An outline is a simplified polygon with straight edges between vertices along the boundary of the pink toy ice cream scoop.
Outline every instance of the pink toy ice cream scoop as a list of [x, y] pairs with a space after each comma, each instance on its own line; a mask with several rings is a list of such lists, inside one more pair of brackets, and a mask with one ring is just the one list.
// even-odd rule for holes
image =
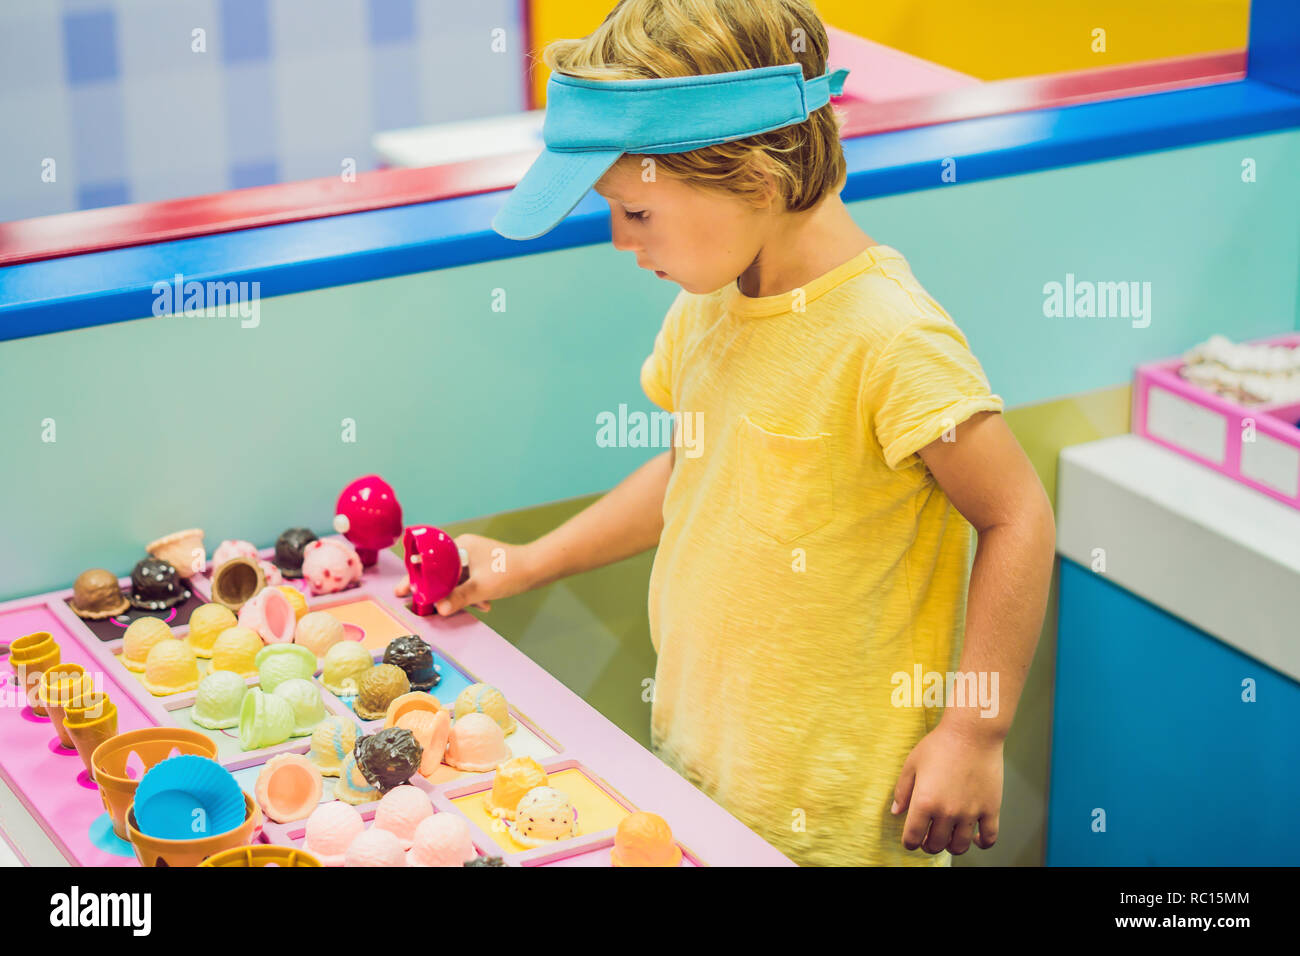
[[372, 827], [355, 837], [345, 853], [344, 867], [406, 867], [406, 856], [401, 841], [389, 831]]
[[405, 849], [410, 849], [418, 823], [433, 815], [433, 808], [427, 795], [417, 787], [409, 785], [400, 785], [382, 797], [376, 810], [373, 826], [387, 830], [399, 838]]
[[362, 563], [356, 552], [349, 544], [333, 539], [321, 539], [308, 544], [304, 552], [302, 572], [313, 593], [317, 595], [341, 591], [359, 582], [362, 575]]
[[265, 587], [246, 602], [240, 610], [238, 616], [239, 626], [245, 627], [257, 633], [267, 644], [292, 642], [296, 623], [296, 615], [287, 597], [275, 587]]
[[444, 759], [447, 764], [457, 769], [474, 772], [483, 772], [492, 770], [511, 756], [501, 727], [490, 717], [485, 714], [474, 712], [459, 718], [453, 722]]
[[256, 546], [250, 542], [238, 539], [229, 539], [221, 542], [214, 552], [209, 569], [209, 573], [214, 573], [218, 567], [235, 557], [246, 557], [258, 563], [264, 572], [266, 584], [273, 586], [283, 583], [283, 578], [279, 569], [271, 562], [260, 558]]
[[335, 800], [320, 805], [310, 815], [307, 822], [304, 849], [318, 858], [326, 866], [343, 866], [346, 852], [352, 843], [364, 830], [363, 818], [354, 806]]
[[407, 856], [409, 866], [432, 867], [456, 867], [476, 858], [477, 854], [466, 821], [453, 813], [443, 812], [424, 819], [416, 828], [412, 847]]
[[338, 498], [333, 526], [338, 533], [343, 534], [356, 549], [363, 566], [370, 567], [376, 563], [378, 550], [391, 547], [402, 534], [402, 509], [391, 486], [378, 475], [368, 475], [355, 480], [345, 487]]

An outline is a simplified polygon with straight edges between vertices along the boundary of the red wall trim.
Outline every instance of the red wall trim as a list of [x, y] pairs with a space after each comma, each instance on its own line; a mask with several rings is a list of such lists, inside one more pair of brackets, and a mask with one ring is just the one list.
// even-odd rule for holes
[[[188, 198], [93, 209], [0, 224], [0, 266], [38, 260], [437, 200], [513, 187], [532, 163], [535, 153], [522, 153], [426, 168], [381, 170], [358, 174], [354, 183], [334, 177], [250, 188]], [[1246, 66], [1245, 49], [1141, 64], [992, 82], [917, 99], [870, 103], [847, 96], [833, 102], [846, 114], [844, 138], [952, 121], [1138, 95], [1243, 79]]]

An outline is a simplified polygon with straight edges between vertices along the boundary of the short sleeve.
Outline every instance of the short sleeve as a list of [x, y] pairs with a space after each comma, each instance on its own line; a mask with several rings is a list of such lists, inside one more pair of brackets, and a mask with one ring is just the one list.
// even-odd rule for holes
[[897, 471], [912, 455], [980, 411], [1002, 411], [1003, 398], [991, 392], [988, 380], [959, 328], [945, 315], [926, 315], [913, 319], [894, 336], [863, 377], [860, 397], [862, 412], [878, 442], [887, 466]]
[[652, 352], [643, 363], [640, 377], [643, 390], [649, 399], [665, 411], [673, 412], [673, 363], [679, 337], [679, 322], [687, 293], [682, 290], [672, 304], [656, 337]]

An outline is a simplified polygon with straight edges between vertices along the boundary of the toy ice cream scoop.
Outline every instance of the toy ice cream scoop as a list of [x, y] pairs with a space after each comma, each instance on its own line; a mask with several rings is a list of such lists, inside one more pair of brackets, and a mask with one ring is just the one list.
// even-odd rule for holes
[[427, 795], [419, 788], [409, 785], [401, 785], [390, 791], [382, 797], [376, 810], [373, 826], [390, 831], [401, 840], [404, 850], [411, 847], [416, 828], [423, 820], [433, 815], [433, 808]]
[[317, 535], [308, 528], [290, 528], [281, 533], [275, 544], [275, 564], [286, 578], [300, 578], [305, 546], [318, 539]]
[[193, 690], [199, 685], [199, 675], [196, 657], [193, 650], [184, 642], [175, 638], [158, 642], [152, 647], [146, 660], [142, 683], [154, 696], [163, 696]]
[[355, 548], [364, 566], [369, 567], [376, 563], [378, 550], [391, 547], [402, 534], [402, 509], [391, 486], [378, 475], [367, 475], [353, 481], [344, 488], [337, 501], [333, 527], [339, 533], [344, 535]]
[[617, 826], [614, 846], [611, 850], [611, 861], [614, 866], [627, 867], [676, 867], [680, 865], [682, 857], [681, 849], [674, 841], [671, 829], [663, 818], [654, 813], [639, 811], [627, 815]]
[[272, 746], [288, 740], [294, 727], [294, 711], [289, 702], [277, 695], [264, 693], [258, 688], [250, 688], [241, 702], [239, 726], [240, 743], [243, 750], [250, 751]]
[[391, 703], [385, 716], [385, 727], [402, 727], [412, 732], [423, 751], [419, 772], [427, 777], [436, 771], [445, 753], [451, 726], [451, 716], [432, 695], [422, 692], [412, 692], [396, 699]]
[[453, 767], [465, 771], [482, 772], [491, 770], [511, 756], [500, 727], [490, 716], [475, 712], [456, 719], [452, 725], [444, 762]]
[[294, 634], [294, 642], [308, 649], [322, 662], [330, 648], [346, 639], [345, 629], [341, 621], [332, 615], [322, 611], [307, 612], [298, 622]]
[[225, 670], [232, 671], [245, 677], [257, 676], [256, 656], [265, 645], [259, 635], [247, 628], [236, 626], [223, 631], [212, 645], [211, 666], [212, 671]]
[[319, 805], [309, 816], [303, 848], [319, 859], [325, 867], [338, 867], [343, 865], [345, 854], [352, 841], [364, 831], [364, 822], [359, 812], [351, 805], [335, 799]]
[[378, 788], [381, 794], [408, 782], [417, 771], [421, 761], [422, 749], [409, 730], [394, 727], [380, 730], [375, 733], [358, 739], [354, 749], [357, 766], [366, 780]]
[[294, 725], [290, 734], [294, 737], [305, 736], [313, 733], [317, 725], [327, 717], [319, 688], [313, 681], [300, 678], [292, 678], [279, 682], [272, 693], [288, 702], [293, 709], [294, 715]]
[[344, 867], [404, 867], [406, 863], [405, 852], [399, 839], [388, 831], [372, 827], [358, 835], [349, 846], [345, 854]]
[[405, 672], [401, 668], [391, 664], [380, 664], [370, 668], [360, 675], [357, 681], [357, 697], [354, 703], [354, 710], [358, 716], [365, 720], [376, 720], [383, 719], [391, 702], [410, 691], [410, 684]]
[[339, 592], [360, 582], [363, 570], [361, 560], [351, 545], [331, 538], [314, 541], [308, 544], [304, 551], [302, 573], [315, 595]]
[[297, 619], [288, 598], [276, 587], [265, 587], [245, 602], [238, 614], [238, 623], [258, 633], [267, 644], [287, 643], [292, 640]]
[[184, 640], [194, 651], [199, 658], [211, 658], [213, 646], [218, 636], [224, 631], [237, 625], [238, 621], [234, 612], [222, 605], [214, 603], [209, 603], [196, 608], [190, 615], [188, 632]]
[[106, 569], [97, 568], [84, 571], [75, 579], [70, 607], [80, 617], [90, 620], [101, 620], [121, 614], [129, 609], [130, 603], [122, 593], [116, 576]]
[[434, 526], [416, 525], [407, 528], [403, 536], [406, 567], [410, 583], [414, 613], [422, 616], [432, 614], [436, 609], [436, 604], [453, 592], [461, 577], [462, 565], [460, 552], [451, 537]]
[[547, 785], [547, 773], [535, 759], [529, 756], [521, 756], [506, 760], [497, 767], [492, 789], [484, 799], [484, 807], [491, 815], [513, 820], [520, 801], [530, 790]]
[[412, 690], [426, 691], [437, 685], [441, 678], [433, 658], [432, 647], [421, 638], [415, 635], [407, 635], [394, 638], [386, 647], [383, 656], [383, 663], [390, 664], [400, 667], [406, 672]]
[[331, 716], [316, 725], [312, 733], [309, 756], [320, 768], [323, 776], [338, 776], [343, 762], [353, 751], [358, 733], [357, 725], [350, 720], [337, 716]]
[[204, 549], [204, 533], [202, 529], [187, 529], [157, 539], [146, 546], [147, 552], [152, 556], [172, 565], [180, 576], [187, 579], [204, 570], [206, 566], [206, 553]]
[[510, 836], [521, 845], [530, 847], [539, 846], [574, 836], [577, 832], [576, 813], [567, 794], [545, 785], [531, 790], [519, 802], [514, 820], [508, 825]]
[[188, 600], [191, 595], [189, 590], [182, 586], [176, 567], [165, 561], [151, 557], [136, 563], [131, 575], [132, 585], [129, 601], [136, 609], [152, 611], [167, 610]]
[[123, 665], [133, 672], [143, 672], [149, 653], [157, 643], [175, 638], [171, 628], [158, 617], [141, 617], [132, 622], [125, 630], [120, 660]]
[[516, 722], [509, 713], [506, 699], [502, 692], [493, 686], [481, 683], [468, 685], [457, 697], [454, 707], [454, 713], [457, 718], [476, 712], [488, 715], [501, 727], [504, 733], [508, 735], [516, 729]]
[[241, 555], [229, 559], [216, 567], [211, 576], [211, 597], [214, 602], [221, 604], [238, 613], [246, 602], [263, 589], [266, 585], [265, 573], [260, 564], [256, 559]]
[[257, 778], [255, 786], [255, 796], [267, 818], [276, 822], [285, 822], [308, 817], [319, 803], [323, 789], [322, 775], [316, 765], [301, 754], [278, 754], [267, 761]]
[[258, 548], [250, 542], [239, 539], [228, 539], [220, 542], [213, 553], [211, 563], [211, 571], [213, 575], [222, 565], [236, 557], [246, 557], [255, 561], [259, 560]]
[[199, 684], [191, 716], [194, 723], [207, 729], [217, 730], [235, 727], [239, 724], [240, 706], [248, 689], [242, 676], [232, 671], [214, 671], [203, 678]]
[[298, 588], [292, 585], [278, 584], [276, 588], [285, 595], [294, 611], [295, 618], [299, 623], [309, 610], [306, 598]]
[[254, 660], [261, 688], [268, 693], [274, 691], [280, 683], [295, 678], [310, 679], [315, 671], [317, 662], [314, 654], [306, 648], [296, 644], [270, 644], [260, 649]]
[[454, 814], [445, 812], [426, 817], [416, 827], [407, 860], [409, 866], [432, 867], [462, 867], [478, 856], [465, 820]]
[[344, 641], [330, 647], [323, 660], [321, 681], [327, 690], [338, 696], [355, 696], [358, 691], [358, 680], [364, 673], [375, 666], [371, 652], [355, 641]]
[[350, 753], [345, 758], [340, 768], [339, 779], [335, 782], [334, 793], [338, 799], [354, 806], [378, 800], [381, 795], [377, 787], [361, 773], [355, 753]]

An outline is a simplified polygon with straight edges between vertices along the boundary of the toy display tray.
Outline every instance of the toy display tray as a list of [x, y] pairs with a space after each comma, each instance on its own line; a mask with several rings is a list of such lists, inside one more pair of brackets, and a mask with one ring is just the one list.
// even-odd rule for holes
[[[444, 765], [427, 779], [418, 775], [411, 781], [426, 792], [435, 810], [465, 816], [481, 853], [502, 856], [509, 866], [607, 866], [616, 823], [633, 810], [650, 810], [666, 818], [683, 850], [683, 865], [790, 865], [790, 861], [678, 776], [567, 688], [472, 615], [418, 617], [392, 590], [405, 573], [402, 561], [392, 552], [382, 551], [377, 566], [365, 570], [360, 586], [335, 594], [307, 597], [309, 608], [334, 614], [379, 661], [389, 640], [400, 634], [417, 634], [431, 645], [442, 678], [431, 692], [448, 708], [463, 688], [478, 681], [495, 685], [505, 694], [518, 727], [506, 740], [513, 756], [532, 755], [549, 771], [552, 785], [569, 793], [580, 816], [578, 835], [541, 848], [522, 848], [480, 805], [492, 785], [492, 773], [466, 773]], [[82, 663], [119, 708], [119, 732], [153, 726], [175, 726], [202, 731], [217, 741], [218, 759], [250, 794], [263, 763], [276, 753], [309, 751], [308, 736], [247, 753], [241, 749], [236, 730], [205, 731], [190, 720], [195, 691], [155, 698], [118, 659], [128, 617], [100, 622], [83, 621], [70, 610], [71, 589], [0, 604], [0, 677], [12, 706], [0, 706], [0, 775], [63, 856], [73, 865], [137, 865], [129, 844], [118, 839], [76, 752], [59, 747], [51, 723], [23, 706], [3, 649], [16, 636], [48, 630], [62, 648], [62, 660]], [[305, 834], [305, 820], [264, 824], [258, 841], [298, 847]], [[190, 611], [209, 598], [209, 579], [201, 573], [189, 581], [194, 596], [168, 622], [177, 637], [185, 636]], [[362, 732], [371, 732], [383, 722], [357, 719], [350, 701], [320, 688], [327, 712], [355, 721]], [[323, 800], [333, 799], [333, 778], [327, 777]], [[376, 803], [359, 808], [369, 820]], [[285, 581], [302, 590], [302, 581]]]
[[[1132, 432], [1295, 508], [1300, 509], [1300, 430], [1295, 423], [1300, 420], [1300, 402], [1276, 403], [1247, 407], [1214, 394], [1180, 377], [1179, 370], [1185, 364], [1182, 358], [1172, 358], [1139, 366], [1133, 390]], [[1300, 347], [1300, 333], [1293, 332], [1248, 343]]]

